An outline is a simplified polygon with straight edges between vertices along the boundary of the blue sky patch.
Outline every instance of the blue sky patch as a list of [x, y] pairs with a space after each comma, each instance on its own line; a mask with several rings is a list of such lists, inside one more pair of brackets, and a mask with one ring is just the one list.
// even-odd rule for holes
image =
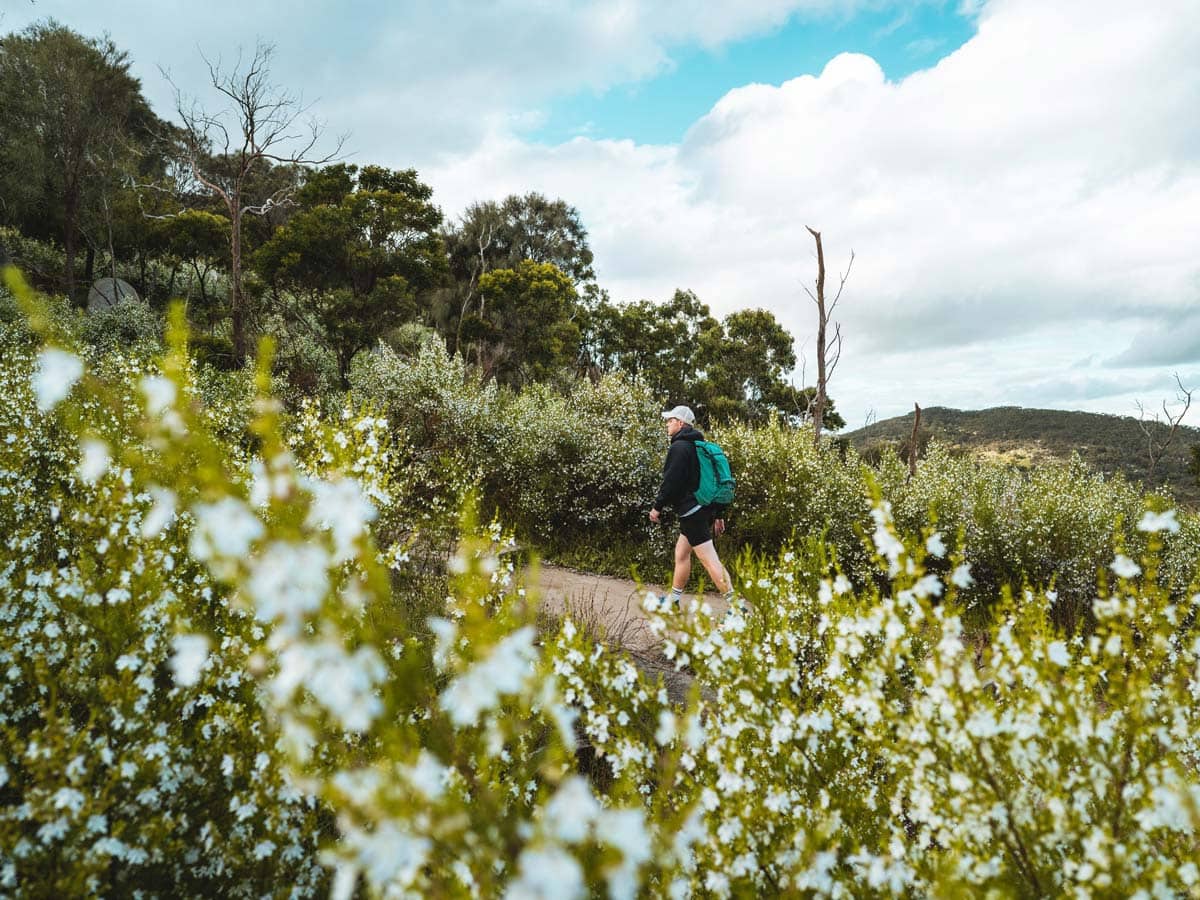
[[975, 20], [958, 12], [958, 4], [918, 4], [914, 8], [865, 11], [853, 16], [793, 17], [787, 24], [768, 33], [718, 48], [678, 47], [672, 51], [673, 67], [649, 80], [601, 91], [584, 91], [552, 101], [542, 124], [525, 135], [528, 140], [554, 145], [578, 136], [600, 139], [631, 139], [638, 143], [661, 144], [679, 142], [688, 128], [730, 90], [752, 83], [778, 84], [804, 74], [819, 74], [829, 60], [843, 52], [861, 52], [874, 58], [892, 82], [933, 64], [965, 43], [975, 32]]

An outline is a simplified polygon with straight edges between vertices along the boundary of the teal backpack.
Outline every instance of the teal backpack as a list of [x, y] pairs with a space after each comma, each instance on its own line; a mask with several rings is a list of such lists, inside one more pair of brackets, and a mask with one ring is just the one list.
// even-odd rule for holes
[[712, 505], [727, 506], [734, 500], [736, 481], [732, 474], [728, 459], [719, 444], [707, 441], [694, 441], [698, 457], [700, 472], [699, 486], [695, 492], [696, 501], [703, 505]]

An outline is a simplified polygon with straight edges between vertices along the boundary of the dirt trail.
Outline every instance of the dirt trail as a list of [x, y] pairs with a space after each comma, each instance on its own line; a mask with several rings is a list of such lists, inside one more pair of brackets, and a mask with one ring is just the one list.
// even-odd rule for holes
[[[645, 652], [657, 650], [658, 641], [647, 627], [647, 616], [642, 605], [646, 589], [660, 594], [664, 592], [663, 586], [652, 585], [640, 590], [634, 581], [592, 574], [557, 566], [542, 565], [538, 585], [544, 608], [553, 615], [561, 616], [568, 608], [581, 624], [601, 627], [607, 638], [606, 642], [630, 650]], [[706, 599], [718, 614], [724, 611], [726, 605], [719, 596], [706, 595]], [[685, 594], [685, 603], [689, 602], [695, 594]]]
[[[641, 605], [646, 592], [632, 581], [596, 575], [556, 566], [541, 566], [538, 583], [543, 608], [552, 615], [560, 616], [569, 609], [573, 619], [593, 633], [603, 635], [602, 641], [610, 647], [624, 650], [643, 673], [653, 679], [660, 677], [672, 703], [683, 706], [694, 681], [693, 676], [679, 670], [661, 653], [661, 641], [649, 630], [647, 615]], [[719, 616], [727, 608], [722, 598], [709, 595], [703, 597]], [[711, 700], [714, 696], [710, 688], [701, 687], [702, 694]], [[685, 604], [689, 603], [695, 594], [685, 594]], [[662, 586], [649, 586], [657, 593], [662, 593]]]

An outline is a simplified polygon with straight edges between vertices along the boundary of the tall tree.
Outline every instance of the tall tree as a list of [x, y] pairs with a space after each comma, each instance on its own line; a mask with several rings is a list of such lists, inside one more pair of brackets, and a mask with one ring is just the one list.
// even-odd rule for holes
[[81, 238], [81, 224], [89, 210], [89, 189], [105, 185], [97, 194], [103, 199], [104, 209], [95, 211], [111, 224], [112, 182], [150, 140], [158, 122], [141, 93], [140, 82], [129, 73], [130, 59], [108, 39], [88, 39], [50, 19], [0, 39], [0, 199], [0, 214], [35, 236], [49, 236], [49, 228], [59, 232], [65, 252], [64, 288], [69, 297], [75, 299], [76, 260]]
[[296, 197], [300, 209], [253, 255], [256, 268], [281, 298], [286, 290], [299, 299], [288, 311], [302, 321], [312, 320], [337, 356], [340, 376], [345, 381], [353, 354], [371, 344], [384, 330], [417, 317], [423, 296], [443, 279], [447, 266], [439, 231], [441, 212], [432, 202], [432, 189], [418, 180], [415, 169], [395, 171], [376, 166], [357, 167], [338, 163], [311, 175]]
[[477, 313], [469, 314], [463, 326], [464, 347], [474, 347], [476, 360], [485, 374], [516, 387], [531, 380], [540, 380], [576, 362], [580, 342], [580, 331], [577, 321], [577, 295], [570, 278], [552, 264], [524, 260], [512, 269], [498, 269], [484, 274], [479, 281], [480, 304]]
[[324, 165], [339, 155], [343, 141], [339, 138], [333, 151], [324, 155], [315, 152], [324, 128], [312, 119], [301, 127], [301, 120], [309, 110], [298, 97], [270, 82], [270, 65], [275, 47], [259, 41], [249, 62], [240, 59], [228, 72], [206, 58], [211, 85], [224, 99], [228, 106], [216, 112], [208, 111], [176, 88], [177, 112], [183, 124], [182, 165], [190, 180], [186, 188], [216, 197], [230, 221], [230, 307], [235, 358], [242, 362], [248, 354], [246, 297], [243, 286], [243, 218], [248, 215], [266, 215], [290, 202], [299, 182], [293, 178], [266, 193], [254, 190], [256, 178], [273, 165], [298, 174], [299, 166]]
[[577, 292], [594, 279], [593, 257], [578, 210], [560, 199], [551, 199], [532, 191], [523, 195], [511, 195], [499, 202], [489, 201], [471, 204], [455, 224], [444, 229], [443, 235], [449, 256], [452, 284], [440, 295], [435, 315], [451, 346], [458, 349], [464, 318], [479, 307], [479, 279], [488, 272], [498, 269], [514, 269], [524, 260], [552, 264], [572, 280]]
[[584, 319], [584, 341], [592, 363], [602, 371], [619, 371], [642, 380], [664, 401], [683, 402], [698, 380], [700, 359], [697, 349], [703, 334], [719, 326], [708, 307], [690, 290], [677, 290], [667, 303], [656, 303], [648, 300], [616, 305], [602, 299], [591, 306]]

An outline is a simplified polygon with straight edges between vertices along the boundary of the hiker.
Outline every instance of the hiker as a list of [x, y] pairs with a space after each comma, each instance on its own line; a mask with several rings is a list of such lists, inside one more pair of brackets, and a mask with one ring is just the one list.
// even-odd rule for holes
[[[649, 515], [651, 522], [660, 523], [662, 512], [669, 504], [679, 517], [680, 534], [675, 547], [673, 584], [669, 599], [679, 608], [683, 592], [691, 573], [693, 553], [698, 557], [715, 586], [732, 607], [734, 599], [733, 585], [729, 575], [719, 558], [712, 537], [725, 531], [724, 506], [717, 504], [704, 505], [697, 501], [696, 492], [700, 484], [700, 463], [696, 442], [704, 440], [703, 434], [694, 428], [695, 415], [689, 407], [681, 405], [662, 413], [670, 440], [670, 445], [664, 466], [662, 482]], [[660, 598], [661, 604], [669, 598]]]

